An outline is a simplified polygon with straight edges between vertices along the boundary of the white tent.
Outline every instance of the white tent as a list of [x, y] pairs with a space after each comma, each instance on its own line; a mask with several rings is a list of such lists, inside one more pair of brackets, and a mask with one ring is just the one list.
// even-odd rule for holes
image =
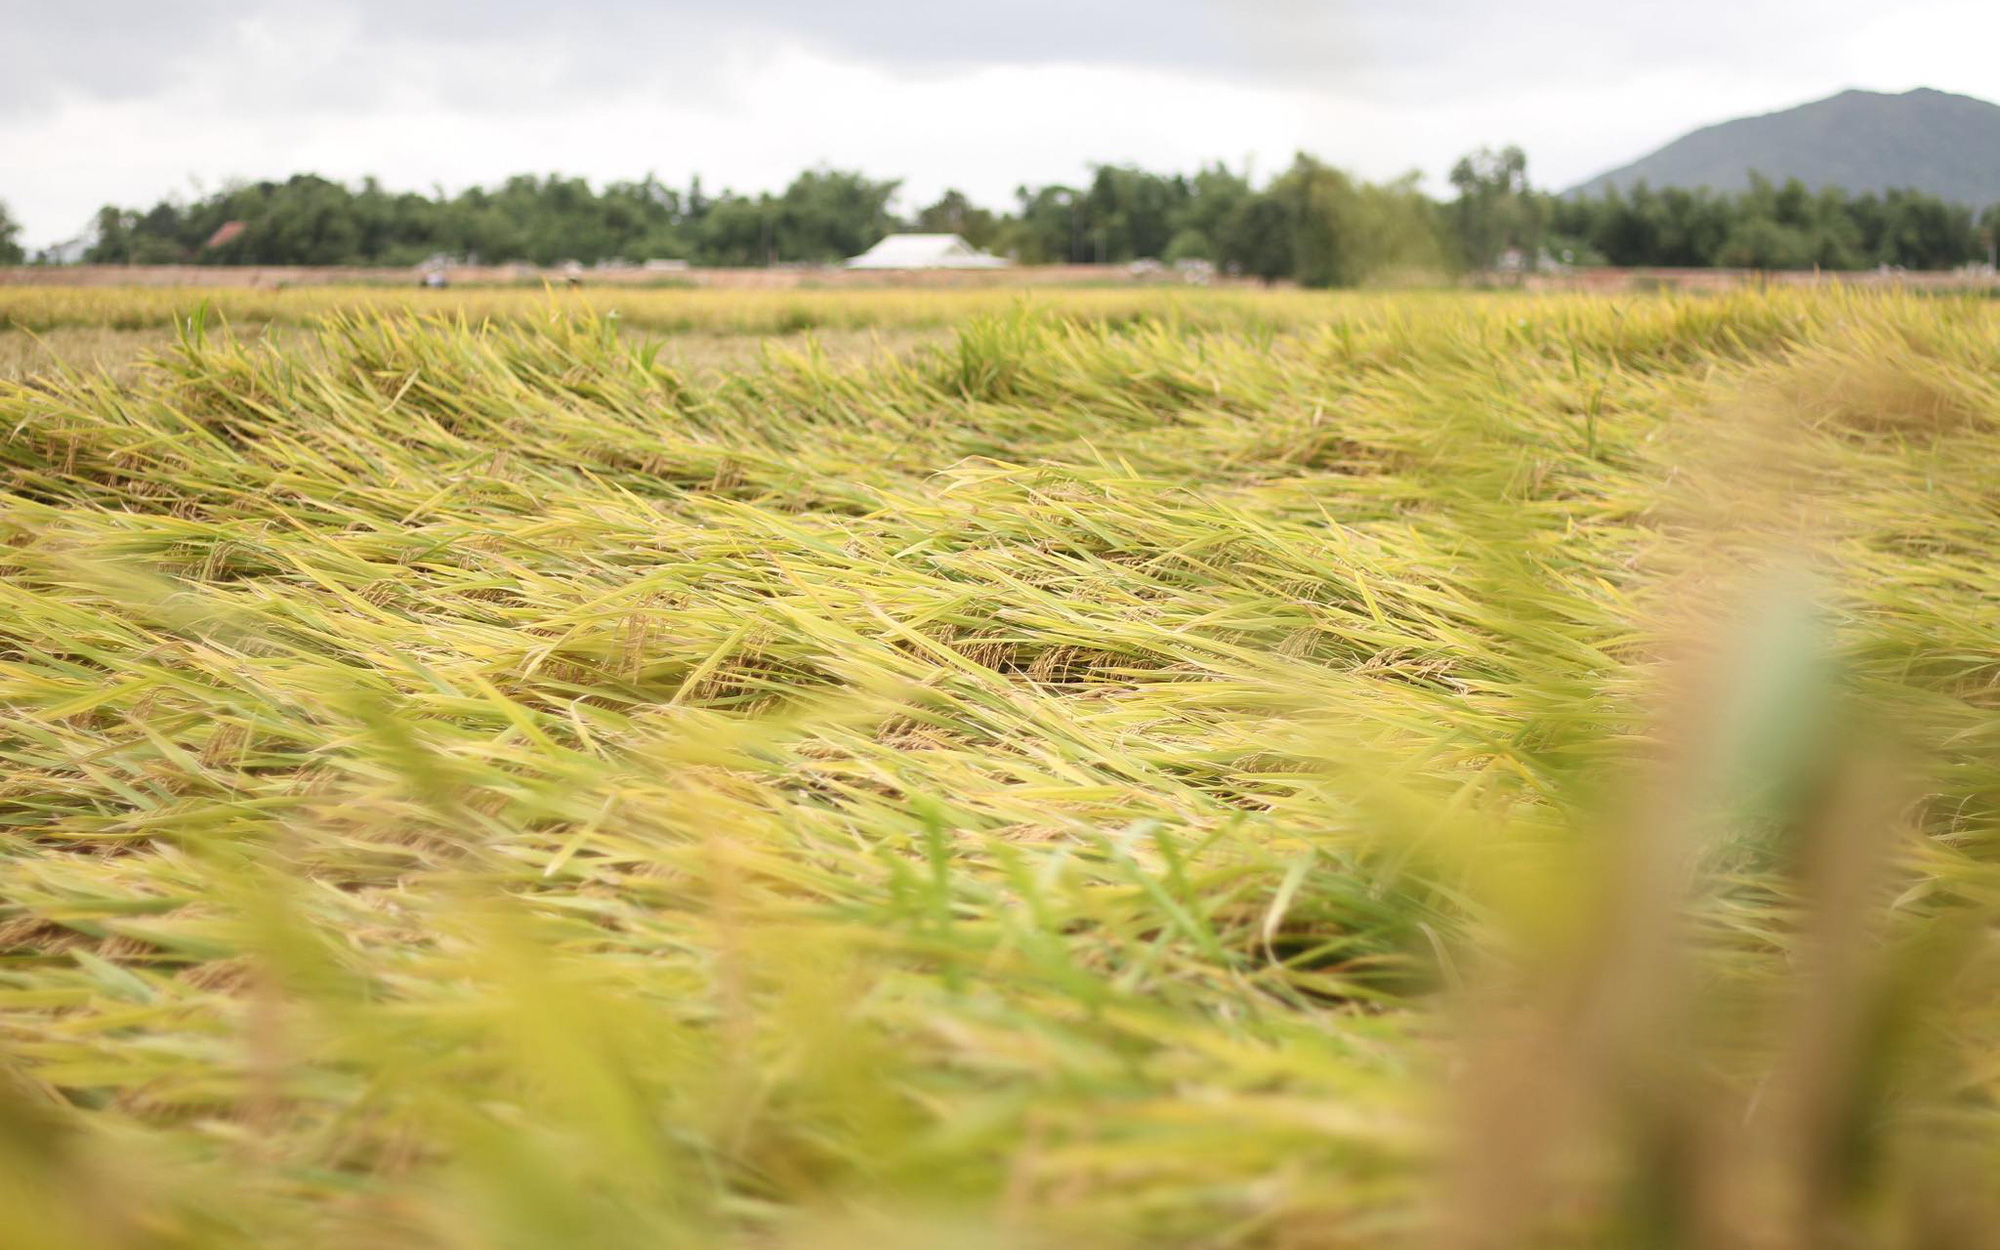
[[1011, 262], [973, 248], [956, 234], [912, 234], [891, 234], [862, 254], [847, 260], [846, 267], [853, 269], [907, 270], [912, 269], [978, 269], [1007, 267]]

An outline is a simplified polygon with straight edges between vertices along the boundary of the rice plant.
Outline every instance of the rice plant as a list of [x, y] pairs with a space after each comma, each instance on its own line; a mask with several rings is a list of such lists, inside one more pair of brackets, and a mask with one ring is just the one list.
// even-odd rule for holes
[[[118, 378], [83, 369], [0, 386], [0, 1203], [18, 1246], [779, 1246], [1980, 1245], [1995, 1226], [2000, 1124], [1995, 945], [2000, 579], [1990, 558], [2000, 467], [2000, 319], [1981, 302], [1833, 291], [1671, 298], [942, 293], [700, 298], [704, 293], [257, 295], [195, 309], [174, 293], [0, 293], [21, 324], [173, 322], [175, 346]], [[948, 338], [857, 362], [784, 349], [725, 372], [686, 373], [630, 325], [671, 333], [936, 324]], [[229, 318], [300, 327], [253, 343]]]

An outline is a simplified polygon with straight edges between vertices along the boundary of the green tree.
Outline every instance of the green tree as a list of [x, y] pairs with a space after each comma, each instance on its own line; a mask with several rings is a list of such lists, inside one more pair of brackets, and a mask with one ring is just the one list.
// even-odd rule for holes
[[775, 258], [774, 219], [777, 214], [769, 196], [762, 196], [754, 200], [726, 192], [708, 204], [698, 229], [696, 257], [702, 264], [732, 267], [749, 267], [762, 265]]
[[4, 203], [0, 203], [0, 264], [20, 264], [25, 258], [25, 252], [18, 242], [20, 227], [12, 217]]
[[897, 181], [874, 181], [858, 173], [821, 168], [801, 173], [774, 202], [774, 259], [790, 262], [836, 262], [863, 252], [896, 225], [887, 208], [899, 185]]
[[1033, 264], [1078, 263], [1084, 258], [1085, 207], [1081, 193], [1066, 185], [1052, 184], [1032, 189], [1024, 185], [1016, 188], [1016, 211], [1011, 220], [1001, 224], [998, 234], [1002, 247], [1024, 262]]
[[1813, 250], [1811, 238], [1802, 228], [1764, 216], [1752, 216], [1739, 221], [1733, 228], [1720, 253], [1720, 262], [1730, 267], [1768, 269], [1796, 269], [1810, 267]]
[[1350, 236], [1354, 216], [1355, 184], [1345, 173], [1300, 153], [1291, 168], [1274, 185], [1271, 192], [1286, 203], [1293, 230], [1294, 275], [1301, 284], [1318, 288], [1352, 285], [1359, 277], [1350, 261], [1355, 242]]
[[914, 223], [919, 230], [932, 233], [958, 234], [974, 247], [987, 248], [994, 244], [999, 232], [1000, 224], [993, 211], [974, 205], [963, 192], [950, 188], [935, 202], [920, 210]]
[[[1203, 168], [1187, 180], [1188, 194], [1173, 218], [1174, 240], [1190, 234], [1205, 240], [1210, 250], [1204, 254], [1207, 259], [1217, 259], [1216, 249], [1229, 218], [1254, 192], [1248, 180], [1218, 163]], [[1171, 238], [1167, 249], [1172, 252], [1175, 244]]]
[[1917, 191], [1891, 191], [1883, 197], [1882, 228], [1874, 250], [1876, 262], [1914, 269], [1942, 269], [1974, 259], [1981, 250], [1971, 211]]
[[1531, 267], [1541, 251], [1545, 216], [1542, 203], [1529, 186], [1526, 155], [1519, 147], [1511, 145], [1496, 152], [1483, 148], [1460, 159], [1450, 172], [1449, 181], [1458, 193], [1449, 213], [1460, 262], [1472, 269], [1492, 269], [1506, 251], [1517, 250]]
[[1186, 181], [1178, 176], [1157, 175], [1131, 166], [1096, 166], [1091, 185], [1083, 201], [1091, 260], [1117, 264], [1140, 258], [1159, 258], [1164, 253], [1174, 233], [1177, 219], [1191, 197]]
[[1296, 258], [1294, 243], [1295, 223], [1292, 206], [1278, 195], [1265, 192], [1247, 196], [1236, 205], [1222, 224], [1218, 245], [1218, 260], [1231, 270], [1269, 283], [1294, 273]]
[[1188, 227], [1179, 230], [1168, 244], [1162, 259], [1171, 264], [1189, 260], [1214, 260], [1214, 248], [1207, 235], [1197, 228]]
[[1333, 287], [1357, 285], [1396, 267], [1434, 267], [1441, 257], [1429, 207], [1419, 191], [1414, 173], [1385, 187], [1363, 183], [1311, 157], [1301, 153], [1266, 194], [1283, 205], [1291, 228], [1292, 273], [1302, 286]]
[[1794, 179], [1780, 185], [1753, 173], [1745, 191], [1727, 195], [1677, 189], [1655, 191], [1640, 183], [1623, 194], [1614, 188], [1597, 197], [1545, 201], [1554, 236], [1577, 241], [1616, 266], [1714, 266], [1849, 269], [1885, 264], [1940, 270], [1981, 258], [1980, 229], [1970, 210], [1922, 192], [1906, 190], [1851, 196], [1835, 187], [1813, 191]]

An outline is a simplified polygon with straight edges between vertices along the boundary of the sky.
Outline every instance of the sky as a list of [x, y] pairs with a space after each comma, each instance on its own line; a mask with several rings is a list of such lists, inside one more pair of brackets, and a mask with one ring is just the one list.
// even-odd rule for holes
[[1218, 160], [1265, 177], [1304, 149], [1371, 179], [1418, 171], [1435, 190], [1456, 157], [1481, 145], [1521, 144], [1536, 184], [1559, 189], [1634, 158], [1698, 125], [1790, 106], [1853, 87], [1894, 92], [1924, 86], [2000, 100], [2000, 6], [1985, 0], [1817, 0], [1510, 0], [1034, 0], [946, 5], [909, 0], [485, 0], [480, 4], [410, 0], [0, 0], [0, 195], [34, 247], [78, 235], [100, 204], [147, 206], [168, 195], [188, 199], [232, 182], [310, 172], [350, 181], [372, 173], [393, 189], [453, 190], [520, 172], [562, 172], [601, 181], [655, 175], [676, 186], [699, 173], [708, 189], [776, 190], [802, 168], [823, 164], [904, 180], [900, 206], [910, 212], [952, 186], [991, 206], [1009, 205], [1016, 185], [1079, 180], [1094, 162], [1186, 170]]

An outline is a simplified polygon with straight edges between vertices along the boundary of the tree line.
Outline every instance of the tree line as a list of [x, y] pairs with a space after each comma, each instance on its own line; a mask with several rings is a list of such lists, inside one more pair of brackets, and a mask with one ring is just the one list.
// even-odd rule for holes
[[[110, 264], [411, 265], [437, 255], [486, 263], [585, 264], [673, 259], [710, 267], [831, 263], [856, 254], [895, 229], [949, 232], [1024, 263], [1210, 262], [1229, 272], [1314, 286], [1351, 285], [1396, 270], [1530, 268], [1551, 263], [1784, 269], [1947, 268], [1986, 259], [2000, 221], [2000, 205], [1979, 213], [1915, 190], [1857, 195], [1756, 178], [1740, 193], [1637, 188], [1566, 198], [1532, 188], [1519, 148], [1471, 153], [1450, 172], [1451, 199], [1429, 199], [1414, 174], [1389, 183], [1368, 183], [1305, 154], [1263, 185], [1219, 163], [1185, 175], [1103, 164], [1079, 185], [1021, 186], [1007, 211], [982, 207], [955, 189], [903, 219], [891, 209], [900, 183], [834, 169], [806, 170], [778, 193], [707, 193], [698, 177], [680, 189], [650, 178], [595, 187], [582, 178], [521, 176], [450, 195], [388, 191], [372, 178], [353, 186], [311, 175], [237, 185], [187, 202], [167, 198], [145, 210], [107, 206], [93, 220], [85, 261]], [[0, 263], [24, 260], [17, 229], [0, 206]]]
[[653, 178], [594, 187], [582, 178], [514, 176], [495, 188], [474, 187], [453, 195], [388, 191], [372, 178], [354, 187], [313, 175], [239, 185], [189, 202], [164, 200], [145, 210], [106, 206], [93, 219], [84, 261], [109, 264], [412, 265], [438, 255], [487, 263], [588, 264], [675, 259], [706, 267], [832, 263], [859, 253], [893, 230], [956, 232], [972, 243], [1027, 263], [1126, 263], [1137, 259], [1206, 260], [1247, 274], [1333, 285], [1358, 281], [1387, 263], [1441, 264], [1425, 201], [1411, 179], [1383, 186], [1365, 183], [1303, 155], [1263, 187], [1219, 164], [1189, 176], [1102, 165], [1084, 184], [1021, 187], [1012, 211], [996, 213], [954, 189], [904, 219], [891, 210], [900, 184], [842, 170], [809, 169], [775, 194], [707, 193], [698, 177], [680, 189]]
[[1856, 270], [1884, 266], [1936, 271], [1989, 260], [2000, 225], [2000, 205], [1986, 206], [1982, 212], [1915, 189], [1853, 195], [1838, 188], [1811, 189], [1796, 178], [1779, 184], [1753, 172], [1746, 190], [1722, 194], [1707, 189], [1653, 188], [1642, 182], [1624, 191], [1612, 187], [1594, 196], [1557, 196], [1533, 190], [1526, 179], [1526, 159], [1517, 147], [1496, 152], [1482, 151], [1460, 161], [1449, 177], [1457, 198], [1441, 207], [1463, 263], [1475, 268], [1489, 267], [1507, 252], [1587, 264], [1640, 267]]

